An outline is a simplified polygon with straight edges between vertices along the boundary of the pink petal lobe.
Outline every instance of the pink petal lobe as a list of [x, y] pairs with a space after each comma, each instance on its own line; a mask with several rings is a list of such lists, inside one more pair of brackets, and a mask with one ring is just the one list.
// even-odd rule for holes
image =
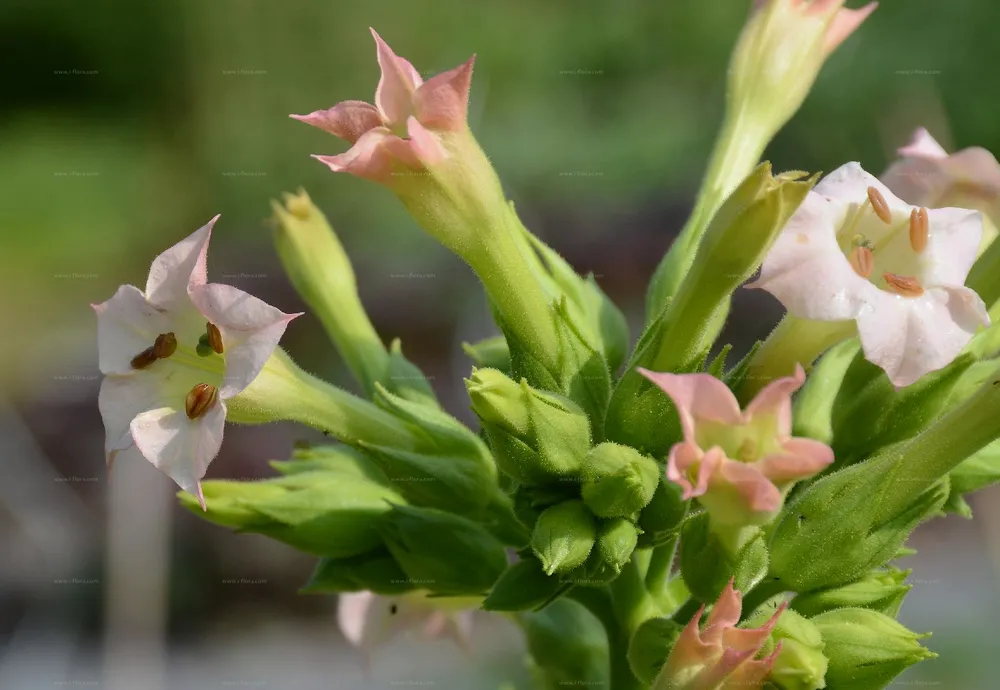
[[353, 144], [366, 132], [383, 124], [378, 110], [370, 104], [360, 101], [345, 101], [325, 110], [320, 110], [304, 115], [291, 114], [289, 117], [321, 129]]
[[734, 626], [739, 622], [742, 609], [742, 594], [734, 588], [734, 577], [729, 582], [710, 612], [706, 625], [702, 633], [702, 639], [711, 644], [721, 644], [725, 630]]
[[214, 283], [197, 287], [191, 291], [191, 299], [210, 322], [217, 326], [222, 336], [225, 358], [225, 377], [219, 389], [220, 399], [231, 398], [247, 387], [257, 376], [277, 346], [289, 322], [301, 314], [287, 314], [255, 297], [233, 286]]
[[875, 10], [878, 6], [878, 2], [872, 2], [860, 9], [848, 9], [844, 8], [837, 11], [824, 39], [824, 51], [828, 56], [861, 25]]
[[410, 149], [423, 166], [431, 166], [441, 162], [448, 156], [447, 151], [436, 135], [423, 126], [415, 117], [411, 116], [407, 121]]
[[710, 421], [726, 424], [739, 424], [741, 420], [741, 411], [735, 396], [723, 382], [708, 374], [682, 374], [658, 373], [639, 368], [637, 371], [662, 389], [672, 400], [680, 417], [686, 441], [694, 442], [696, 423], [701, 420]]
[[781, 508], [783, 499], [780, 492], [770, 480], [753, 464], [749, 464], [727, 459], [713, 476], [713, 488], [725, 486], [734, 490], [748, 512], [764, 515], [773, 513]]
[[337, 615], [338, 625], [345, 638], [355, 647], [361, 647], [369, 617], [369, 612], [375, 599], [375, 595], [367, 590], [362, 592], [341, 594], [338, 598]]
[[393, 129], [402, 125], [413, 112], [413, 99], [415, 91], [422, 83], [422, 79], [411, 63], [395, 54], [374, 29], [370, 29], [377, 45], [377, 56], [381, 71], [381, 76], [376, 90], [375, 103], [385, 122]]
[[834, 461], [834, 454], [832, 449], [824, 443], [813, 439], [793, 437], [782, 443], [782, 453], [767, 456], [754, 464], [766, 478], [778, 487], [812, 476], [822, 471]]
[[751, 422], [755, 415], [776, 415], [778, 434], [784, 436], [790, 434], [792, 412], [791, 395], [805, 383], [805, 373], [802, 365], [796, 364], [796, 370], [793, 376], [776, 379], [764, 387], [749, 404], [743, 413], [743, 417], [746, 422]]
[[410, 143], [393, 134], [387, 129], [380, 127], [366, 132], [347, 152], [333, 156], [312, 156], [336, 172], [345, 172], [366, 179], [385, 184], [389, 183], [395, 171], [395, 163], [400, 163], [412, 169], [420, 169], [422, 166], [411, 148]]
[[[667, 478], [682, 488], [684, 500], [703, 495], [707, 490], [709, 481], [710, 463], [702, 461], [704, 455], [696, 445], [686, 442], [675, 444], [670, 450], [667, 463]], [[692, 484], [689, 478], [691, 469], [700, 463], [697, 468], [696, 483]]]
[[206, 266], [207, 252], [212, 228], [219, 217], [218, 215], [186, 238], [157, 256], [153, 261], [147, 281], [145, 296], [151, 304], [162, 309], [174, 309], [187, 300], [187, 287], [207, 283], [207, 270]]
[[475, 55], [462, 65], [432, 78], [419, 87], [414, 95], [413, 106], [416, 117], [427, 129], [455, 131], [466, 127], [466, 121], [470, 86]]

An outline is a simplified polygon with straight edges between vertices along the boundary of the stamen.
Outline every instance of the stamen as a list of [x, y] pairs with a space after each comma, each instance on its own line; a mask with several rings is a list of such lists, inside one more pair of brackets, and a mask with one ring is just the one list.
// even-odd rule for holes
[[131, 359], [130, 363], [133, 369], [141, 370], [149, 366], [158, 359], [156, 352], [156, 346], [154, 345], [144, 350]]
[[926, 247], [928, 241], [929, 229], [929, 223], [927, 209], [922, 207], [919, 209], [912, 209], [910, 218], [909, 235], [911, 246], [916, 253], [921, 253]]
[[176, 351], [177, 345], [177, 341], [174, 332], [160, 334], [156, 339], [153, 348], [156, 357], [161, 359], [168, 358]]
[[919, 297], [925, 292], [916, 277], [902, 276], [890, 273], [884, 273], [883, 277], [886, 281], [890, 291], [905, 297]]
[[207, 325], [207, 342], [213, 351], [219, 354], [222, 354], [224, 350], [223, 345], [222, 336], [217, 326], [216, 326], [210, 322]]
[[880, 191], [873, 186], [869, 186], [867, 190], [868, 198], [876, 215], [887, 225], [891, 224], [892, 219], [890, 211], [886, 200]]
[[193, 420], [204, 414], [216, 401], [218, 397], [218, 389], [214, 386], [204, 383], [199, 383], [193, 387], [186, 397], [185, 403], [186, 413], [189, 418]]
[[871, 250], [866, 246], [856, 246], [849, 255], [849, 262], [856, 273], [860, 276], [867, 279], [871, 274], [873, 270], [873, 255]]

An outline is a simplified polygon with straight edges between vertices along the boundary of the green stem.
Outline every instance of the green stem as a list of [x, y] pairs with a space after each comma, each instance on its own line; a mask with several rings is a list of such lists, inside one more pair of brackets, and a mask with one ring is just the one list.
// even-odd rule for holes
[[644, 582], [646, 588], [657, 601], [661, 609], [670, 610], [675, 607], [667, 605], [675, 602], [665, 601], [671, 571], [675, 558], [679, 538], [679, 534], [672, 537], [668, 542], [653, 548], [648, 569], [645, 574]]
[[629, 667], [627, 656], [630, 636], [620, 625], [610, 594], [606, 588], [596, 588], [576, 587], [566, 595], [586, 607], [604, 626], [608, 640], [609, 650], [611, 690], [644, 690], [645, 685], [636, 678]]
[[296, 365], [282, 349], [277, 348], [262, 371], [249, 387], [235, 397], [227, 401], [229, 419], [237, 423], [256, 424], [287, 420], [301, 423], [323, 431], [349, 444], [361, 441], [408, 450], [412, 450], [417, 446], [419, 439], [412, 429], [400, 419], [370, 402], [344, 391], [309, 374]]
[[703, 604], [692, 596], [671, 616], [672, 620], [680, 625], [686, 625], [695, 615]]
[[630, 559], [624, 566], [618, 577], [609, 585], [615, 610], [619, 621], [629, 637], [642, 623], [651, 618], [661, 615], [659, 608], [647, 590], [642, 576], [634, 559]]

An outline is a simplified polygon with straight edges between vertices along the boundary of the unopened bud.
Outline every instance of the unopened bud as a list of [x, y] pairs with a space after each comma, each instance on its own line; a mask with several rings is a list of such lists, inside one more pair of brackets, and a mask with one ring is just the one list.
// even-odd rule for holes
[[649, 504], [657, 487], [662, 470], [654, 460], [627, 446], [606, 442], [591, 449], [584, 462], [582, 473], [584, 481], [582, 492], [583, 500], [596, 516], [606, 518], [631, 517]]
[[541, 562], [544, 570], [548, 574], [568, 572], [585, 563], [596, 541], [596, 520], [584, 504], [578, 500], [570, 500], [548, 508], [540, 516], [535, 525], [531, 540], [532, 549]]

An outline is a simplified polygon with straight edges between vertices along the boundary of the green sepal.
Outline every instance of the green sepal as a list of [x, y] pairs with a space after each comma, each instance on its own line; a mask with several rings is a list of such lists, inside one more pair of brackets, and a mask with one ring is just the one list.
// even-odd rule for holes
[[597, 521], [581, 500], [570, 500], [546, 509], [539, 517], [534, 527], [531, 540], [532, 548], [547, 574], [566, 573], [584, 564], [594, 546], [597, 534]]
[[665, 664], [676, 641], [684, 627], [668, 618], [651, 618], [640, 625], [631, 638], [627, 655], [629, 665], [634, 675], [645, 684], [652, 684]]
[[473, 361], [476, 366], [482, 368], [491, 368], [496, 369], [509, 375], [511, 368], [511, 358], [510, 351], [505, 338], [501, 334], [472, 343], [462, 343], [462, 349]]
[[403, 355], [400, 339], [396, 338], [392, 341], [389, 351], [386, 373], [380, 382], [389, 392], [411, 402], [428, 405], [433, 408], [440, 408], [435, 393], [428, 380], [421, 370]]
[[691, 502], [682, 498], [682, 491], [679, 486], [670, 481], [660, 480], [649, 504], [643, 508], [639, 516], [638, 525], [643, 532], [639, 538], [639, 547], [658, 546], [669, 541], [677, 534], [688, 512]]
[[824, 644], [824, 652], [829, 662], [825, 678], [827, 687], [833, 690], [883, 690], [901, 673], [915, 663], [938, 656], [919, 644], [918, 640], [926, 638], [930, 635], [913, 633], [892, 618], [876, 611], [859, 608], [845, 608], [828, 612], [811, 619], [820, 631]]
[[475, 595], [487, 593], [507, 567], [507, 557], [503, 544], [480, 525], [464, 517], [435, 509], [394, 505], [377, 523], [378, 532], [387, 547], [415, 587], [443, 595]]
[[965, 495], [981, 490], [1000, 481], [1000, 441], [994, 441], [962, 462], [949, 473], [950, 483], [950, 494], [944, 506], [946, 512], [957, 514], [968, 519], [972, 518], [972, 509], [964, 499]]
[[854, 337], [836, 344], [822, 356], [795, 397], [793, 403], [793, 435], [816, 439], [829, 445], [834, 439], [833, 420], [833, 409], [846, 373], [860, 348], [860, 341]]
[[540, 562], [535, 557], [526, 557], [508, 567], [496, 582], [482, 605], [485, 611], [511, 612], [533, 610], [551, 600], [563, 585], [557, 577], [546, 575]]
[[308, 582], [299, 590], [299, 594], [331, 594], [345, 592], [369, 591], [386, 596], [401, 594], [416, 588], [405, 573], [386, 548], [381, 547], [375, 550], [344, 559], [323, 558], [317, 564]]
[[836, 587], [798, 594], [792, 601], [790, 607], [805, 616], [811, 617], [840, 608], [867, 608], [895, 618], [906, 595], [913, 587], [904, 582], [912, 571], [891, 567], [872, 571], [857, 581]]

